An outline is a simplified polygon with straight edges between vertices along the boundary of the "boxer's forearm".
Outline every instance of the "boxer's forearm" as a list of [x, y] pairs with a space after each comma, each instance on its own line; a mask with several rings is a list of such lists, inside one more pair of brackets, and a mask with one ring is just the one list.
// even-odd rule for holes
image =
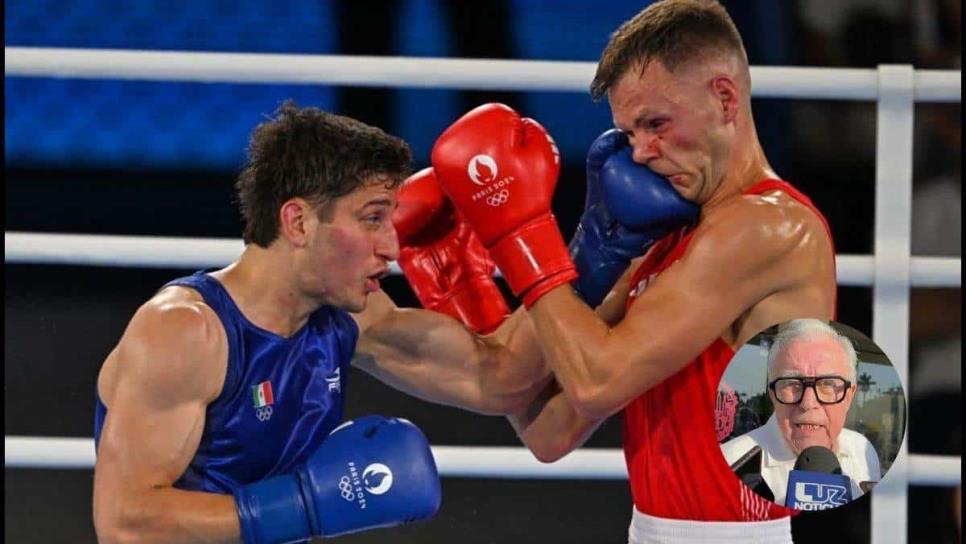
[[[532, 325], [522, 308], [513, 314], [494, 332], [485, 336], [478, 336], [456, 321], [430, 312], [419, 312], [425, 330], [430, 330], [435, 342], [416, 342], [412, 345], [419, 346], [415, 357], [424, 361], [434, 361], [431, 365], [461, 374], [464, 380], [475, 385], [480, 397], [492, 399], [499, 413], [518, 411], [530, 403], [546, 382], [550, 373], [546, 365]], [[412, 327], [410, 331], [418, 330], [422, 327]]]
[[189, 491], [167, 487], [147, 489], [137, 492], [114, 493], [109, 496], [95, 490], [94, 522], [99, 542], [106, 543], [120, 542], [153, 543], [228, 543], [241, 542], [240, 528], [233, 497], [229, 495]]
[[395, 388], [432, 402], [450, 405], [482, 413], [503, 415], [520, 411], [529, 404], [545, 383], [549, 375], [529, 320], [521, 313], [511, 317], [492, 335], [478, 336], [451, 317], [431, 311], [393, 308], [362, 334], [355, 353], [354, 364]]
[[531, 405], [552, 378], [549, 368], [546, 364], [534, 330], [529, 318], [522, 307], [513, 314], [491, 335], [481, 338], [481, 349], [478, 353], [478, 361], [471, 366], [475, 371], [475, 380], [478, 385], [481, 398], [488, 399], [488, 412], [503, 415], [521, 412]]
[[555, 289], [542, 298], [528, 310], [548, 364], [567, 397], [577, 410], [585, 416], [595, 419], [607, 417], [622, 406], [601, 406], [602, 391], [618, 386], [619, 377], [614, 364], [604, 364], [613, 358], [608, 355], [613, 349], [610, 329], [595, 312], [586, 306], [568, 286]]
[[494, 359], [493, 367], [502, 377], [502, 381], [512, 388], [525, 388], [534, 383], [543, 381], [551, 374], [546, 362], [532, 322], [522, 305], [508, 317], [493, 334], [485, 338], [491, 349], [488, 355]]
[[582, 445], [603, 420], [591, 420], [578, 414], [568, 399], [562, 392], [556, 382], [550, 382], [533, 402], [521, 413], [508, 416], [509, 421], [526, 447], [542, 462], [549, 463], [556, 461]]

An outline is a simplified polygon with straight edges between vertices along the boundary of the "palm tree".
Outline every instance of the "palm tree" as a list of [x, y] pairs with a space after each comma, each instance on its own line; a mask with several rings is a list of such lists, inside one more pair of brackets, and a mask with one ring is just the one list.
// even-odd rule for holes
[[868, 393], [872, 385], [876, 384], [878, 382], [873, 381], [871, 375], [867, 373], [863, 373], [859, 375], [857, 382], [858, 388], [862, 395], [862, 400], [860, 406], [864, 404], [867, 399]]

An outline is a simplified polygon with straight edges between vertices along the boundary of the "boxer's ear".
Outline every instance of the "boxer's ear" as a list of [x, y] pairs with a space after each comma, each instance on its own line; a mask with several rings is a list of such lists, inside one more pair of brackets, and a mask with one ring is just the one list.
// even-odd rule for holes
[[294, 197], [283, 203], [279, 210], [280, 234], [292, 244], [297, 247], [302, 247], [306, 245], [308, 240], [308, 225], [315, 216], [309, 203], [304, 198]]
[[737, 115], [740, 104], [740, 95], [737, 84], [733, 78], [724, 74], [718, 74], [710, 82], [711, 91], [722, 115], [724, 123], [733, 123]]

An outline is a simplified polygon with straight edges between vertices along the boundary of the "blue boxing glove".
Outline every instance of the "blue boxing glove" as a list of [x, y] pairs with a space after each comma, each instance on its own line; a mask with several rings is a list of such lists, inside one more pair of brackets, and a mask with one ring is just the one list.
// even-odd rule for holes
[[234, 492], [243, 541], [249, 544], [300, 542], [314, 536], [330, 537], [375, 528], [393, 526], [432, 517], [438, 510], [441, 498], [440, 483], [435, 463], [425, 436], [416, 426], [406, 420], [379, 416], [365, 416], [337, 427], [310, 458], [292, 474], [276, 477], [240, 487]]
[[666, 179], [656, 174], [647, 167], [632, 161], [632, 150], [625, 135], [617, 129], [611, 129], [600, 135], [590, 147], [586, 162], [587, 190], [585, 208], [574, 236], [569, 245], [569, 252], [580, 276], [573, 283], [579, 295], [592, 307], [599, 305], [634, 258], [643, 255], [652, 244], [674, 230], [689, 224], [697, 218], [699, 207], [679, 195]]

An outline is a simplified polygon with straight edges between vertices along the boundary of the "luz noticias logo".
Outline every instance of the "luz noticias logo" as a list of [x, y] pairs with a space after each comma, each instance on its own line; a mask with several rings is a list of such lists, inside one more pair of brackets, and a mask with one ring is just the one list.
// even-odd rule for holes
[[363, 471], [362, 477], [366, 490], [373, 495], [381, 495], [387, 492], [391, 488], [393, 481], [393, 476], [391, 471], [388, 466], [380, 463], [374, 463], [367, 466]]
[[497, 165], [494, 159], [488, 155], [480, 154], [470, 159], [467, 168], [467, 172], [470, 178], [473, 183], [482, 186], [496, 179], [498, 171]]
[[796, 482], [794, 490], [794, 508], [809, 511], [822, 510], [844, 505], [848, 502], [847, 495], [848, 491], [845, 487], [838, 485], [807, 482]]

